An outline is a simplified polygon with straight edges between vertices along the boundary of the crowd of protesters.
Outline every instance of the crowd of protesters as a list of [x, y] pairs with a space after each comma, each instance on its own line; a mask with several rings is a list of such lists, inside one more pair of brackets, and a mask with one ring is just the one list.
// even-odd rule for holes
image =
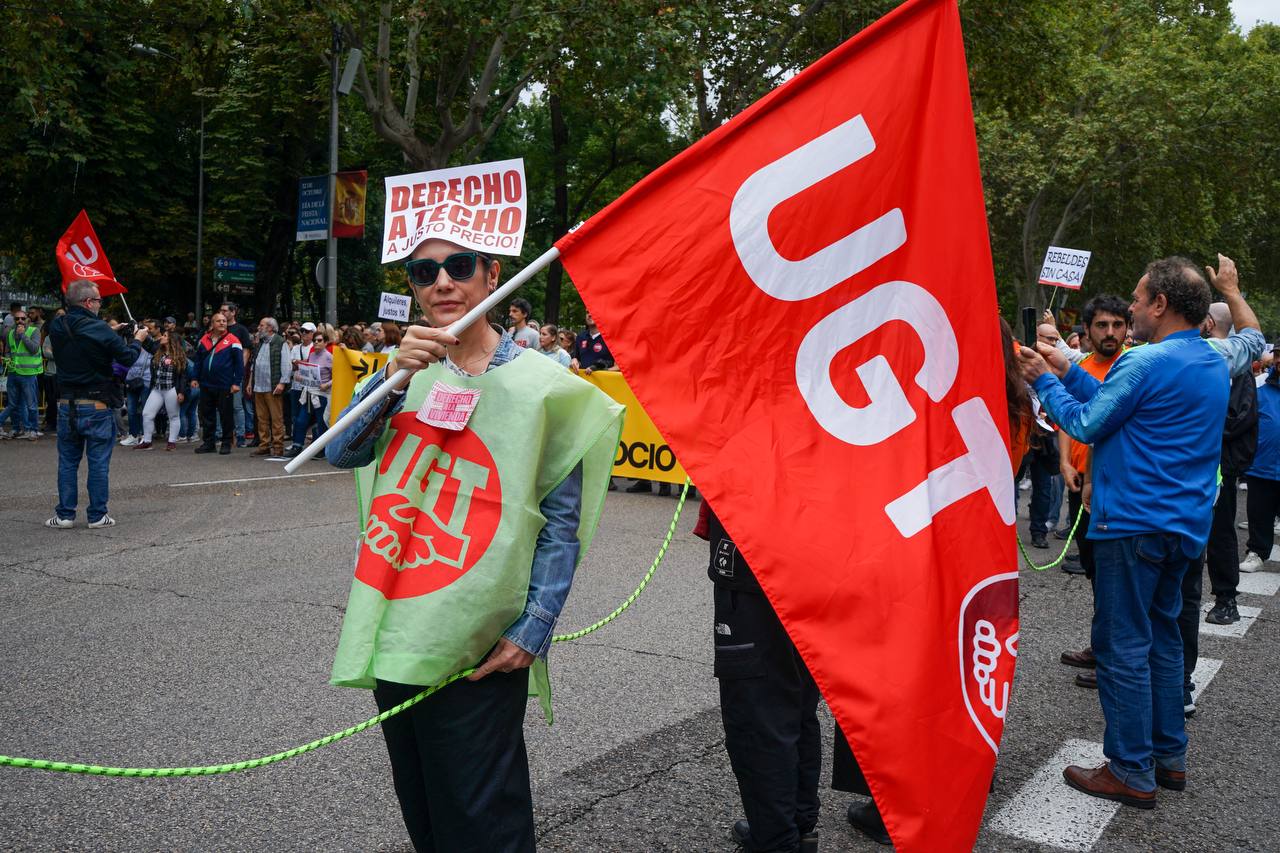
[[[231, 301], [197, 321], [193, 312], [181, 321], [173, 316], [140, 321], [150, 334], [141, 357], [128, 368], [117, 364], [116, 375], [125, 403], [119, 413], [120, 445], [145, 451], [160, 447], [173, 452], [181, 444], [196, 444], [195, 452], [229, 454], [233, 448], [254, 448], [254, 454], [273, 458], [294, 456], [328, 424], [333, 351], [340, 347], [366, 353], [389, 353], [401, 343], [402, 327], [391, 321], [334, 325], [282, 320], [269, 316], [260, 317], [253, 332], [242, 321], [241, 308]], [[57, 370], [47, 325], [66, 311], [14, 304], [2, 318], [0, 348], [5, 378], [5, 404], [0, 415], [0, 439], [38, 440], [57, 431]], [[531, 303], [519, 297], [509, 307], [509, 330], [519, 346], [532, 348], [576, 373], [616, 369], [612, 355], [589, 314], [584, 328], [578, 333], [533, 319]], [[648, 491], [649, 483], [639, 480], [633, 490]], [[114, 319], [111, 326], [123, 331], [128, 325]]]

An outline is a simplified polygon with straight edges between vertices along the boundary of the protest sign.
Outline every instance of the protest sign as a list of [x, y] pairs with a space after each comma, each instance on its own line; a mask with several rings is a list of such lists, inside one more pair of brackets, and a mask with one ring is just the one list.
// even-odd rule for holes
[[365, 353], [336, 345], [332, 350], [332, 382], [329, 412], [330, 425], [336, 422], [343, 411], [351, 401], [355, 387], [362, 381], [385, 366], [389, 358], [388, 354], [378, 353]]
[[1059, 247], [1050, 246], [1046, 253], [1039, 276], [1039, 284], [1072, 289], [1080, 289], [1092, 252]]
[[654, 481], [682, 484], [686, 478], [686, 472], [676, 459], [673, 451], [654, 425], [620, 372], [605, 370], [579, 375], [626, 408], [623, 429], [615, 456], [613, 475]]
[[409, 323], [412, 300], [411, 296], [382, 292], [377, 314], [378, 318], [404, 323]]
[[299, 386], [306, 390], [318, 390], [320, 386], [321, 382], [320, 366], [309, 362], [299, 362], [296, 371], [296, 376]]
[[389, 177], [385, 179], [386, 192], [382, 264], [407, 258], [419, 243], [425, 239], [440, 238], [483, 253], [518, 256], [521, 251], [526, 223], [527, 194], [522, 158]]

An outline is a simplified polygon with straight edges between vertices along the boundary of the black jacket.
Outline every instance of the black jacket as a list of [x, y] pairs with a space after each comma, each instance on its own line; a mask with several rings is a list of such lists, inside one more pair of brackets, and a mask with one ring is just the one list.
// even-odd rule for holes
[[1252, 464], [1257, 446], [1259, 417], [1255, 379], [1251, 373], [1246, 372], [1232, 381], [1222, 442], [1221, 467], [1223, 477], [1242, 477]]
[[113, 378], [112, 367], [113, 360], [127, 367], [133, 364], [141, 353], [141, 344], [133, 340], [126, 340], [110, 328], [108, 324], [80, 306], [72, 306], [67, 314], [50, 322], [50, 334], [60, 389], [64, 397], [102, 390], [110, 386]]

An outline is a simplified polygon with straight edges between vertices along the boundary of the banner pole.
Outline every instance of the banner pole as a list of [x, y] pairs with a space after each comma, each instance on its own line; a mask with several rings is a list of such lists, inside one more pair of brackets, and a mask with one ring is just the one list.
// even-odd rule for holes
[[[410, 371], [402, 368], [345, 414], [283, 468], [289, 474], [295, 473], [302, 464], [314, 457], [338, 434], [344, 430], [379, 403], [410, 376]], [[535, 275], [559, 257], [559, 249], [553, 246], [515, 276], [497, 289], [446, 330], [451, 334], [457, 336]]]
[[123, 292], [117, 294], [121, 300], [127, 316], [130, 322], [136, 325], [136, 321], [131, 313]]

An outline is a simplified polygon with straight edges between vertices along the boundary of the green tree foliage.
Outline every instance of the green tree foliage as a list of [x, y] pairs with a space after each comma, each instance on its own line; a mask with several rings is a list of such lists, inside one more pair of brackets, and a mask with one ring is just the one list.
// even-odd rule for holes
[[[298, 177], [326, 172], [329, 69], [333, 30], [365, 53], [355, 89], [341, 104], [341, 168], [369, 169], [366, 239], [339, 241], [340, 317], [370, 318], [380, 290], [405, 290], [400, 274], [378, 264], [384, 175], [513, 156], [524, 156], [531, 189], [526, 261], [683, 148], [894, 7], [894, 0], [727, 0], [576, 2], [565, 0], [384, 0], [376, 5], [345, 0], [242, 0], [232, 3], [64, 0], [54, 10], [39, 4], [0, 6], [0, 188], [18, 215], [0, 218], [0, 252], [23, 287], [57, 289], [52, 245], [81, 207], [88, 209], [137, 312], [187, 312], [194, 298], [197, 159], [202, 108], [206, 140], [205, 289], [213, 303], [212, 257], [228, 254], [258, 260], [259, 275], [250, 310], [316, 319], [323, 301], [312, 274], [324, 244], [293, 241]], [[1051, 242], [1094, 251], [1085, 291], [1127, 293], [1150, 258], [1179, 251], [1208, 264], [1219, 250], [1239, 260], [1247, 289], [1269, 328], [1280, 329], [1280, 298], [1271, 288], [1280, 260], [1280, 29], [1263, 25], [1245, 36], [1233, 25], [1227, 0], [960, 0], [997, 279], [1003, 305], [1043, 304], [1049, 295], [1034, 282], [1044, 250]], [[538, 316], [578, 324], [583, 306], [555, 267], [525, 290]], [[145, 44], [165, 55], [138, 53], [132, 45]]]

